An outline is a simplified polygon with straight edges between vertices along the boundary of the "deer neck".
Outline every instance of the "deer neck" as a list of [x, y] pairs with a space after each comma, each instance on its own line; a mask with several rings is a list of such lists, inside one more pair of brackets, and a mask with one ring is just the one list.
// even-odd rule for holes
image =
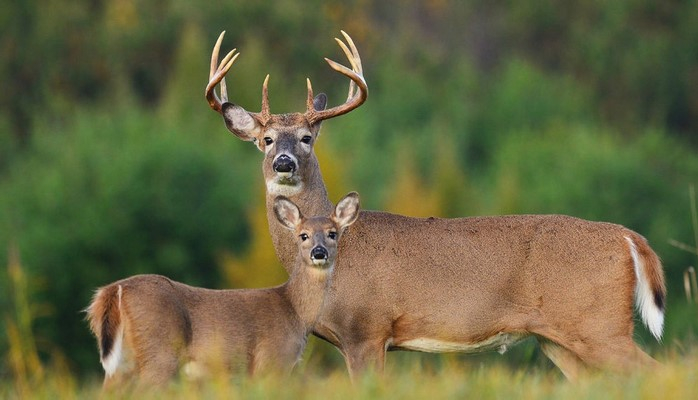
[[[298, 191], [286, 196], [300, 208], [302, 214], [306, 216], [319, 215], [330, 215], [335, 208], [328, 198], [327, 190], [321, 174], [316, 156], [312, 153], [308, 163], [303, 169], [302, 188]], [[277, 256], [290, 276], [298, 263], [296, 259], [298, 250], [293, 233], [279, 224], [273, 210], [274, 200], [277, 194], [266, 191], [266, 208], [268, 224], [273, 243]]]
[[306, 333], [310, 332], [319, 316], [323, 305], [326, 293], [331, 277], [331, 270], [325, 269], [320, 269], [314, 266], [307, 266], [299, 263], [285, 284], [281, 286], [285, 298], [287, 299], [297, 315], [298, 319]]

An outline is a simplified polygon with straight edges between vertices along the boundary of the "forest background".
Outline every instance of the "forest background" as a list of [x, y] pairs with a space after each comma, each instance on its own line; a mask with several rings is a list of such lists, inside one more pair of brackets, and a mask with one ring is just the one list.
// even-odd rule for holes
[[[353, 189], [361, 194], [363, 207], [412, 215], [445, 217], [523, 213], [559, 213], [622, 224], [646, 236], [663, 261], [670, 288], [664, 343], [657, 345], [639, 323], [636, 332], [639, 343], [653, 353], [694, 347], [698, 323], [697, 305], [685, 301], [683, 279], [687, 267], [697, 263], [698, 234], [689, 189], [698, 182], [698, 4], [694, 1], [621, 0], [612, 2], [526, 0], [508, 1], [390, 0], [256, 1], [114, 0], [68, 1], [13, 0], [0, 4], [0, 257], [8, 266], [0, 270], [0, 381], [38, 365], [59, 365], [82, 377], [100, 374], [97, 348], [82, 314], [96, 287], [136, 273], [159, 273], [189, 284], [215, 288], [262, 287], [287, 279], [274, 254], [265, 217], [260, 152], [231, 135], [203, 98], [211, 50], [220, 31], [227, 30], [223, 50], [237, 47], [241, 54], [227, 79], [232, 101], [258, 112], [263, 78], [269, 72], [272, 113], [304, 110], [306, 76], [312, 78], [316, 92], [327, 92], [331, 106], [344, 101], [349, 81], [329, 69], [322, 57], [347, 62], [333, 39], [342, 28], [354, 38], [361, 54], [370, 93], [367, 103], [351, 114], [325, 122], [316, 150], [332, 201]], [[342, 358], [332, 347], [314, 339], [305, 358], [326, 368], [344, 369]], [[505, 358], [511, 364], [546, 363], [534, 346], [524, 346]], [[407, 362], [420, 355], [406, 355], [399, 362]]]

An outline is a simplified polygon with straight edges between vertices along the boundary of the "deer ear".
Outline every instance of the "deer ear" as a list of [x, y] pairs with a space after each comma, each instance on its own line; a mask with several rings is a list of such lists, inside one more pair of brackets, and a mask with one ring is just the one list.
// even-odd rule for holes
[[327, 103], [327, 96], [323, 93], [319, 93], [313, 100], [313, 106], [316, 111], [321, 111], [325, 110]]
[[275, 198], [273, 208], [278, 221], [289, 230], [294, 230], [301, 223], [302, 215], [298, 207], [289, 199], [283, 196], [279, 196]]
[[230, 103], [224, 103], [222, 106], [222, 112], [227, 128], [240, 139], [247, 141], [253, 141], [256, 137], [261, 127], [255, 118], [254, 118], [245, 110], [240, 106]]
[[332, 218], [342, 230], [355, 222], [358, 217], [360, 206], [359, 195], [355, 192], [351, 192], [341, 199], [337, 204], [334, 212]]
[[[314, 97], [313, 102], [313, 107], [315, 111], [322, 111], [326, 109], [327, 103], [327, 97], [324, 93], [320, 93]], [[320, 127], [322, 122], [322, 120], [315, 122], [311, 128], [315, 133], [319, 134]]]

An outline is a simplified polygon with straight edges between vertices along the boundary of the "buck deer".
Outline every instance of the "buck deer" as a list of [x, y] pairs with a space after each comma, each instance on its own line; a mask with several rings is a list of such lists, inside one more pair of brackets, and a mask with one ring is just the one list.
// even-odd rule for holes
[[[589, 367], [624, 369], [656, 363], [633, 342], [633, 297], [641, 318], [655, 337], [661, 339], [666, 291], [661, 262], [642, 236], [622, 226], [559, 215], [525, 215], [457, 218], [416, 218], [375, 211], [363, 211], [357, 222], [345, 233], [329, 294], [312, 333], [336, 346], [342, 352], [351, 376], [368, 368], [383, 369], [386, 350], [413, 350], [431, 352], [503, 350], [526, 337], [535, 336], [544, 352], [570, 380]], [[267, 89], [268, 77], [264, 80], [261, 113], [252, 113], [228, 101], [225, 77], [238, 56], [234, 49], [217, 64], [223, 33], [213, 49], [209, 80], [205, 94], [211, 108], [222, 115], [228, 129], [240, 139], [254, 142], [264, 154], [262, 170], [266, 185], [267, 216], [276, 253], [289, 274], [295, 273], [293, 236], [273, 223], [273, 198], [280, 194], [290, 197], [306, 214], [324, 213], [332, 208], [313, 148], [323, 120], [342, 115], [360, 106], [369, 95], [358, 51], [350, 37], [342, 31], [348, 45], [336, 39], [351, 63], [352, 70], [326, 58], [331, 67], [351, 80], [346, 103], [326, 110], [326, 95], [313, 96], [311, 82], [307, 81], [307, 108], [304, 113], [270, 114]], [[214, 87], [220, 84], [220, 100]]]
[[311, 329], [321, 309], [337, 254], [337, 244], [343, 230], [355, 221], [359, 212], [359, 196], [351, 192], [339, 201], [331, 216], [305, 218], [295, 203], [281, 196], [275, 199], [273, 208], [280, 227], [287, 229], [296, 242], [296, 262], [288, 282], [280, 286], [262, 289], [213, 290], [189, 286], [158, 275], [137, 275], [99, 288], [86, 311], [91, 330], [97, 338], [101, 362], [105, 371], [104, 387], [109, 388], [131, 381], [149, 384], [162, 384], [174, 377], [181, 368], [186, 376], [197, 378], [218, 366], [230, 371], [244, 367], [250, 375], [262, 371], [289, 371], [300, 357]]

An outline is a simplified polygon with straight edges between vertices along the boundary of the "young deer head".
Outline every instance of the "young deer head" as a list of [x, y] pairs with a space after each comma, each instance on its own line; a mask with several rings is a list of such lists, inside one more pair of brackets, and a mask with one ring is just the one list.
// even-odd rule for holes
[[340, 201], [330, 217], [317, 216], [305, 218], [294, 203], [283, 197], [276, 198], [274, 209], [280, 223], [295, 234], [297, 246], [297, 266], [285, 284], [273, 288], [238, 290], [213, 290], [188, 286], [159, 275], [137, 275], [99, 288], [86, 311], [91, 330], [97, 338], [101, 362], [105, 370], [105, 389], [166, 383], [181, 370], [186, 377], [197, 378], [217, 370], [246, 370], [250, 375], [263, 371], [289, 371], [298, 360], [305, 346], [306, 340], [320, 312], [337, 254], [338, 242], [344, 230], [356, 220], [359, 213], [359, 196], [351, 192]]
[[278, 220], [282, 225], [294, 233], [299, 248], [298, 265], [307, 270], [319, 270], [332, 271], [337, 255], [339, 237], [345, 228], [352, 224], [358, 218], [359, 202], [358, 193], [352, 192], [339, 201], [331, 217], [313, 217], [305, 219], [297, 205], [284, 196], [278, 196], [275, 201], [274, 210]]

